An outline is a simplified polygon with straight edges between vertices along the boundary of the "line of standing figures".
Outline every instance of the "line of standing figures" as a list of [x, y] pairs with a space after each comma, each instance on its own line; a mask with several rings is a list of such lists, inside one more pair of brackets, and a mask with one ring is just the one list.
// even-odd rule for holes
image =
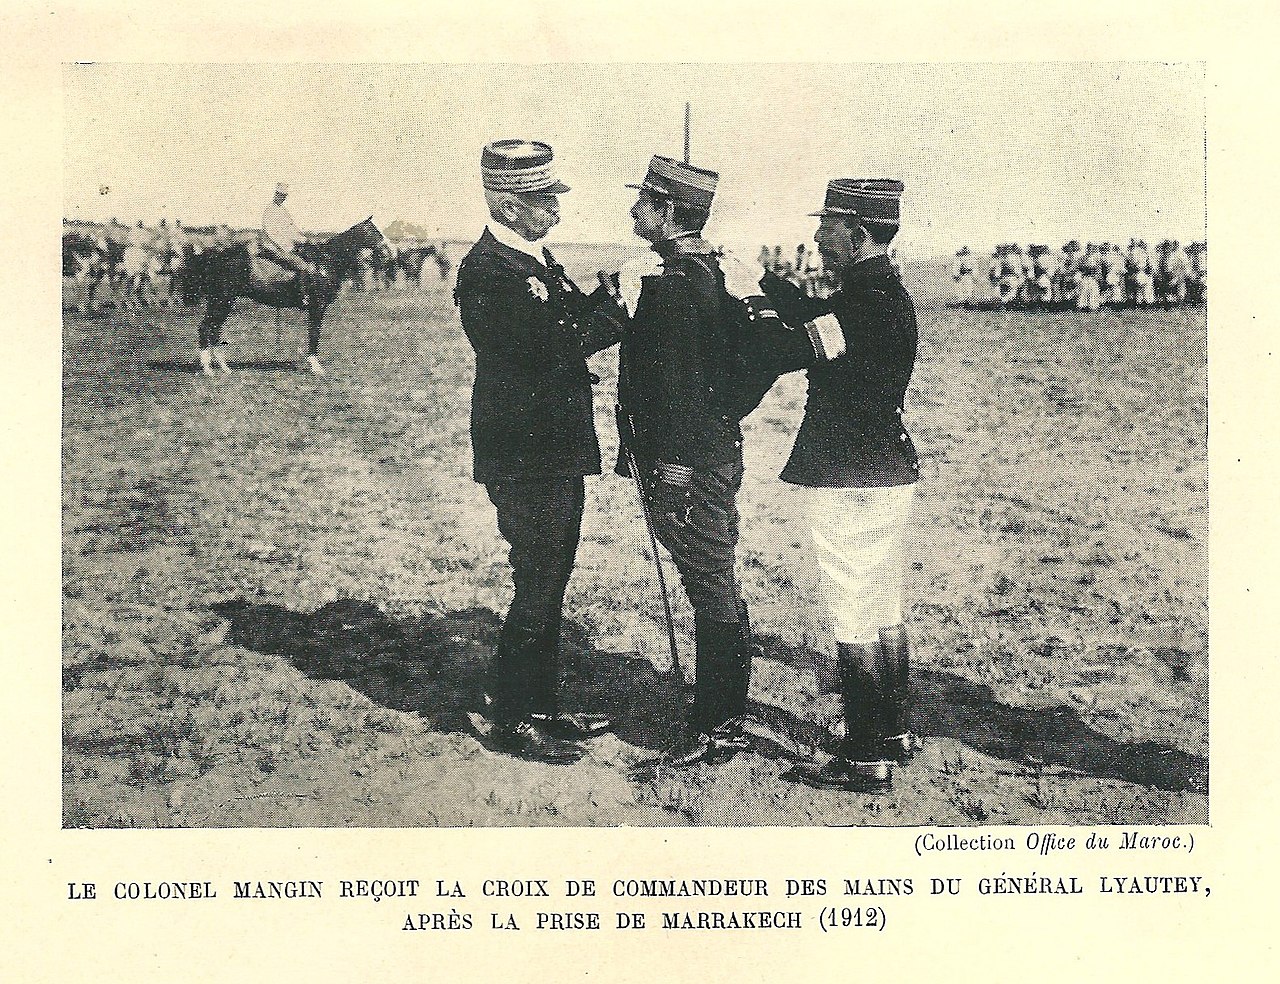
[[1078, 240], [1069, 241], [1058, 252], [1043, 244], [1033, 244], [1024, 252], [1019, 244], [998, 244], [985, 268], [991, 294], [986, 298], [977, 297], [976, 262], [966, 245], [957, 252], [951, 268], [956, 303], [962, 306], [1078, 309], [1082, 311], [1096, 311], [1103, 307], [1168, 307], [1205, 304], [1207, 300], [1207, 243], [1194, 241], [1185, 248], [1176, 240], [1162, 240], [1151, 252], [1143, 239], [1131, 239], [1126, 249], [1115, 243], [1088, 243], [1082, 248]]

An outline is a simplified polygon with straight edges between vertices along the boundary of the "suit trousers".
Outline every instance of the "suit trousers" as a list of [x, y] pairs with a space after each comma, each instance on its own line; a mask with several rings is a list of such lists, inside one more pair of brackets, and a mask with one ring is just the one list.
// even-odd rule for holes
[[[740, 618], [738, 589], [735, 568], [735, 552], [739, 536], [739, 515], [735, 501], [743, 479], [743, 465], [741, 458], [727, 464], [695, 471], [688, 493], [688, 521], [676, 522], [654, 510], [652, 517], [658, 539], [669, 552], [679, 572], [690, 603], [698, 617], [711, 622], [737, 625]], [[652, 488], [651, 466], [641, 465], [646, 491]]]
[[570, 476], [518, 478], [487, 483], [486, 488], [496, 510], [499, 530], [510, 546], [509, 559], [513, 574], [514, 595], [503, 625], [497, 656], [490, 673], [490, 693], [502, 703], [505, 716], [518, 717], [528, 713], [555, 713], [559, 670], [558, 664], [559, 632], [565, 591], [572, 571], [579, 542], [584, 502], [584, 476]]

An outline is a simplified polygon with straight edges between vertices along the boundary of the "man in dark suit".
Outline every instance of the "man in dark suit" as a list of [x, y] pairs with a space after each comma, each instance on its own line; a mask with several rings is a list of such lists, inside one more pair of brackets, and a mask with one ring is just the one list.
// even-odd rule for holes
[[496, 509], [499, 530], [509, 544], [515, 591], [488, 674], [486, 689], [498, 746], [520, 757], [551, 763], [575, 762], [583, 753], [577, 741], [606, 732], [611, 722], [603, 715], [566, 712], [560, 705], [558, 656], [564, 593], [574, 565], [584, 504], [584, 475], [600, 473], [600, 453], [594, 426], [588, 354], [617, 340], [606, 312], [615, 307], [607, 291], [584, 297], [545, 248], [535, 246], [559, 221], [558, 195], [570, 190], [554, 174], [552, 148], [540, 142], [507, 139], [484, 147], [481, 164], [486, 203], [494, 220], [459, 266], [455, 295], [463, 326], [477, 357], [471, 421], [475, 481], [483, 483]]
[[743, 476], [741, 419], [754, 405], [737, 391], [733, 358], [741, 319], [777, 318], [754, 285], [737, 310], [727, 288], [719, 253], [700, 235], [710, 212], [718, 177], [717, 173], [655, 155], [641, 184], [632, 212], [635, 234], [651, 243], [654, 255], [624, 266], [619, 273], [619, 293], [630, 318], [619, 353], [619, 424], [622, 449], [616, 471], [627, 475], [633, 457], [659, 540], [672, 555], [695, 615], [696, 683], [686, 731], [659, 760], [676, 768], [724, 758], [745, 745], [744, 729], [753, 650], [747, 613], [735, 579], [735, 550], [740, 526], [736, 498]]

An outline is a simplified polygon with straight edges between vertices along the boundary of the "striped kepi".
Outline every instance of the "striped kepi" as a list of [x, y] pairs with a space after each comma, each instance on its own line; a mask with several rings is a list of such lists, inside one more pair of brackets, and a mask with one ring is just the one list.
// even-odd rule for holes
[[839, 178], [828, 182], [823, 209], [810, 215], [819, 216], [830, 214], [857, 217], [863, 221], [898, 225], [900, 218], [900, 202], [904, 189], [904, 183], [895, 179]]
[[656, 195], [705, 209], [711, 209], [719, 177], [718, 173], [655, 154], [651, 160], [645, 177], [640, 184], [627, 184], [626, 187], [644, 190]]
[[530, 193], [557, 194], [567, 192], [571, 189], [558, 180], [553, 169], [553, 152], [551, 146], [542, 142], [517, 139], [494, 141], [483, 148], [481, 162], [482, 186], [487, 190], [520, 194]]

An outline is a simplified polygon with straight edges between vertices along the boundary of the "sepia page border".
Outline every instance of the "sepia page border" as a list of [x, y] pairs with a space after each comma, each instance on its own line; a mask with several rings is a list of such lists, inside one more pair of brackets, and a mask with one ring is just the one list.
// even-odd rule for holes
[[[6, 73], [4, 344], [7, 493], [4, 583], [5, 728], [5, 915], [0, 965], [14, 981], [297, 980], [721, 981], [882, 979], [967, 980], [1253, 980], [1272, 974], [1273, 776], [1276, 613], [1271, 558], [1274, 547], [1275, 329], [1261, 295], [1270, 288], [1276, 64], [1272, 46], [1277, 20], [1264, 4], [1129, 3], [1100, 5], [665, 3], [506, 3], [345, 5], [285, 3], [26, 5], [6, 11]], [[1212, 825], [1192, 829], [1194, 849], [1135, 857], [1098, 853], [917, 856], [914, 829], [404, 830], [260, 830], [64, 831], [60, 828], [59, 545], [59, 289], [55, 235], [60, 213], [62, 63], [93, 60], [154, 62], [963, 61], [1190, 61], [1208, 64], [1209, 217], [1216, 272], [1210, 313]], [[403, 932], [405, 911], [501, 908], [469, 891], [466, 905], [443, 898], [279, 904], [221, 901], [211, 905], [72, 901], [73, 885], [95, 882], [103, 892], [119, 881], [298, 878], [459, 880], [470, 888], [487, 878], [597, 878], [605, 915], [629, 908], [606, 893], [614, 878], [838, 879], [863, 874], [911, 876], [922, 887], [934, 876], [1074, 875], [1094, 881], [1108, 873], [1200, 876], [1213, 894], [1132, 898], [929, 897], [924, 889], [892, 906], [886, 931], [626, 932], [608, 927], [596, 933]], [[787, 909], [804, 900], [773, 899], [770, 908]]]

